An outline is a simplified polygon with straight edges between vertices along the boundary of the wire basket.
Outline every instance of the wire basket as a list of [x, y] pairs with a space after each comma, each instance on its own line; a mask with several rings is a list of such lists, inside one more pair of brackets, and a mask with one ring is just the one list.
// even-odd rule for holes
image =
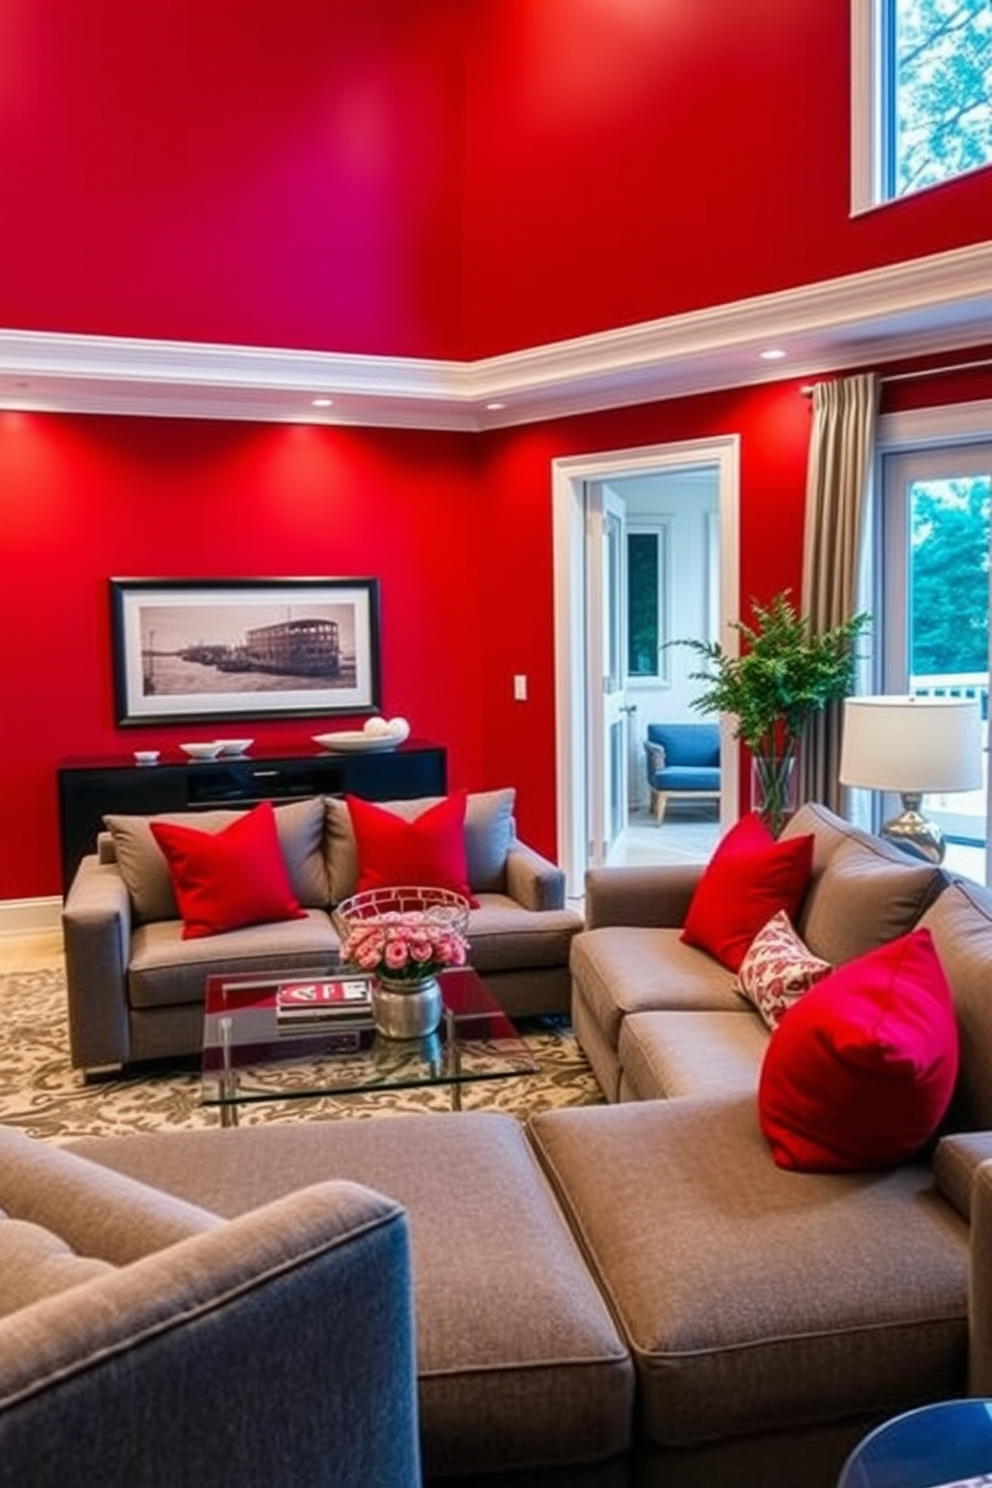
[[470, 908], [469, 902], [460, 894], [443, 888], [401, 886], [377, 888], [358, 893], [340, 902], [332, 913], [339, 932], [345, 934], [355, 922], [382, 920], [387, 916], [404, 915], [424, 916], [429, 922], [463, 936], [467, 933]]

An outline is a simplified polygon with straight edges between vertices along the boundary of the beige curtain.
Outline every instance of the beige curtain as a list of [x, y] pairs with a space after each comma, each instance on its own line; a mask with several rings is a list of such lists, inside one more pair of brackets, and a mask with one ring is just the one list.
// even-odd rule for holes
[[[807, 479], [802, 588], [802, 607], [816, 633], [848, 620], [858, 609], [858, 576], [878, 403], [878, 378], [873, 372], [817, 384], [813, 390], [813, 414]], [[838, 780], [843, 705], [834, 703], [814, 718], [805, 740], [801, 759], [800, 800], [819, 800], [840, 814], [842, 810], [842, 789]]]

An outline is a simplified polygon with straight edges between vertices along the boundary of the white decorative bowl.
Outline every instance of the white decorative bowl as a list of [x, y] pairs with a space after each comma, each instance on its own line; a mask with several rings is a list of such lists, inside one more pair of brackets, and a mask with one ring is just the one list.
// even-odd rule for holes
[[383, 752], [396, 749], [400, 741], [395, 737], [388, 735], [375, 735], [359, 730], [350, 730], [312, 736], [315, 743], [328, 751], [355, 752]]
[[157, 763], [160, 757], [160, 751], [156, 749], [140, 750], [134, 751], [134, 756], [135, 760], [138, 764], [145, 765]]
[[221, 749], [220, 743], [215, 742], [200, 742], [182, 743], [178, 746], [189, 758], [196, 760], [213, 760], [219, 756]]
[[219, 739], [214, 741], [218, 746], [220, 756], [234, 756], [243, 754], [250, 748], [254, 741], [252, 738], [246, 739]]

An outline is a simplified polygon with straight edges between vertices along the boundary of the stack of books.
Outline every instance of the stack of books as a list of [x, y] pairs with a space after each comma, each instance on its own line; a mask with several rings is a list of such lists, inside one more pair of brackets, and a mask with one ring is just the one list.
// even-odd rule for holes
[[338, 1025], [344, 1023], [366, 1023], [372, 1020], [372, 978], [358, 976], [281, 983], [276, 993], [276, 1015], [280, 1025], [326, 1022]]

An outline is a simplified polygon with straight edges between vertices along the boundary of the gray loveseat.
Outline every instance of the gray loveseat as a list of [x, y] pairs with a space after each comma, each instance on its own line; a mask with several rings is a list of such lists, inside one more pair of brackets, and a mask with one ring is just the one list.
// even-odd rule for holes
[[[306, 910], [306, 918], [256, 925], [198, 939], [185, 940], [165, 858], [151, 834], [149, 820], [177, 822], [217, 832], [245, 813], [220, 811], [142, 816], [108, 816], [95, 853], [84, 857], [67, 894], [62, 917], [66, 963], [72, 1064], [86, 1071], [194, 1053], [202, 1046], [203, 995], [207, 975], [252, 970], [310, 970], [328, 965], [340, 946], [330, 910], [355, 891], [358, 872], [355, 839], [346, 802], [335, 797], [316, 797], [275, 806], [277, 832], [296, 898]], [[566, 904], [563, 871], [515, 837], [513, 789], [468, 794], [465, 824], [465, 844], [470, 887], [478, 901], [468, 922], [472, 963], [511, 1016], [566, 1011], [569, 1005], [569, 947], [583, 917]], [[416, 818], [439, 798], [377, 803], [408, 819]]]

